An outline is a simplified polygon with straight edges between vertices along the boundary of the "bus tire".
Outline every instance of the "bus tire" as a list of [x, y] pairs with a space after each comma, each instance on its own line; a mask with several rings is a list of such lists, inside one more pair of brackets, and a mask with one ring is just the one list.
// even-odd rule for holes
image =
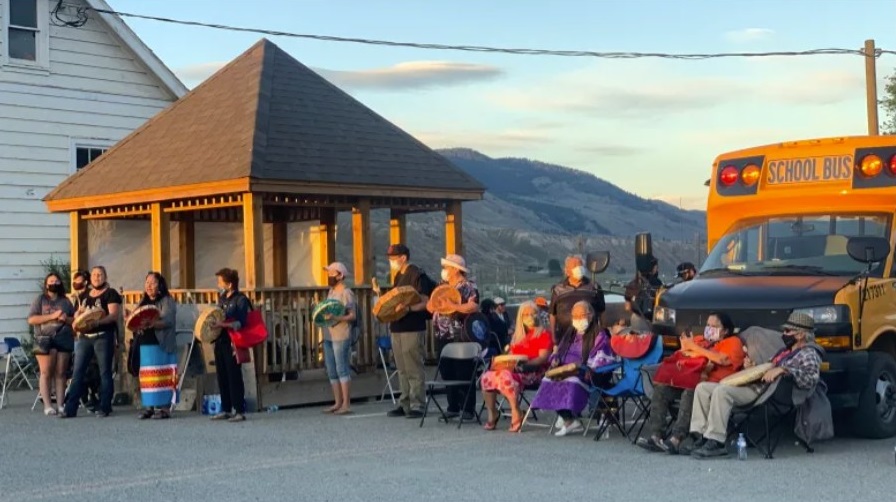
[[896, 362], [890, 354], [882, 352], [869, 352], [869, 370], [868, 383], [860, 395], [858, 407], [853, 416], [853, 429], [855, 434], [861, 437], [876, 439], [893, 437], [896, 433]]

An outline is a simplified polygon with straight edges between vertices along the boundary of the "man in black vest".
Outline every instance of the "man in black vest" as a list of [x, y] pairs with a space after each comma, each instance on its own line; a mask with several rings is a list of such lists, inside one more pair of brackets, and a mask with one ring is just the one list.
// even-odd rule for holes
[[571, 313], [572, 307], [576, 302], [584, 300], [591, 304], [597, 318], [601, 317], [606, 308], [603, 292], [599, 285], [593, 282], [587, 277], [583, 259], [579, 256], [571, 255], [566, 258], [564, 265], [565, 279], [552, 287], [550, 306], [550, 322], [555, 344], [560, 340], [562, 336], [571, 326]]

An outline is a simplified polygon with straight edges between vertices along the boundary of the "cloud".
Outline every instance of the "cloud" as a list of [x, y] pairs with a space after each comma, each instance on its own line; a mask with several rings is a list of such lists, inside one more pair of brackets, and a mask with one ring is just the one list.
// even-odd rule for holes
[[485, 152], [513, 152], [519, 154], [522, 148], [530, 148], [535, 145], [553, 142], [555, 138], [539, 130], [521, 129], [509, 129], [501, 131], [470, 131], [462, 132], [440, 131], [422, 131], [413, 134], [416, 138], [432, 148], [441, 148], [464, 147], [471, 148]]
[[745, 29], [729, 31], [725, 33], [725, 38], [730, 41], [736, 43], [745, 43], [766, 40], [772, 37], [775, 33], [773, 30], [764, 28], [747, 28]]
[[[359, 70], [337, 70], [317, 68], [312, 69], [339, 87], [351, 89], [407, 90], [460, 85], [485, 81], [501, 77], [505, 74], [502, 69], [494, 66], [460, 62], [436, 61], [411, 61], [396, 64], [388, 67]], [[175, 70], [176, 74], [187, 83], [200, 83], [224, 66], [225, 62], [207, 62], [182, 67]]]
[[588, 154], [596, 154], [602, 156], [620, 157], [637, 155], [647, 151], [643, 148], [624, 145], [593, 145], [584, 147], [578, 149], [578, 151]]
[[651, 196], [650, 199], [660, 200], [676, 207], [680, 207], [686, 210], [706, 210], [707, 200], [707, 196], [705, 195], [700, 196], [688, 195], [665, 194]]

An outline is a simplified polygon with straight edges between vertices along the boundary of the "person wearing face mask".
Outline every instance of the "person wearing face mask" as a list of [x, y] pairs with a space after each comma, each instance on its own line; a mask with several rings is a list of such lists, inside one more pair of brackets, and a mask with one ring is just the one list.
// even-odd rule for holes
[[399, 379], [400, 395], [398, 406], [386, 414], [390, 417], [405, 417], [411, 419], [418, 419], [422, 416], [425, 403], [424, 342], [429, 316], [426, 310], [428, 298], [436, 284], [419, 266], [409, 262], [410, 250], [404, 244], [391, 244], [387, 251], [390, 269], [394, 274], [393, 287], [409, 286], [415, 289], [422, 300], [415, 305], [397, 305], [396, 310], [405, 312], [404, 316], [389, 324], [390, 335], [393, 355]]
[[214, 327], [222, 329], [221, 333], [214, 343], [214, 356], [219, 390], [221, 397], [221, 411], [209, 419], [218, 421], [239, 422], [246, 420], [245, 389], [241, 366], [236, 359], [236, 353], [227, 329], [238, 330], [246, 324], [249, 311], [252, 307], [249, 298], [239, 290], [239, 276], [237, 271], [229, 268], [223, 268], [216, 273], [217, 283], [219, 293], [218, 306], [224, 313], [225, 320]]
[[60, 276], [56, 273], [50, 273], [45, 277], [44, 290], [32, 303], [27, 321], [34, 329], [34, 350], [39, 366], [39, 392], [44, 405], [44, 415], [57, 415], [57, 408], [52, 404], [50, 385], [55, 382], [55, 392], [58, 409], [63, 409], [66, 378], [70, 358], [74, 348], [74, 333], [71, 326], [75, 311], [74, 307], [66, 296], [66, 291]]
[[327, 320], [334, 323], [323, 329], [324, 335], [323, 347], [326, 368], [334, 398], [334, 404], [323, 412], [341, 415], [350, 413], [351, 353], [352, 348], [351, 333], [352, 324], [355, 319], [356, 298], [352, 290], [347, 287], [344, 282], [349, 273], [346, 267], [342, 262], [334, 262], [327, 267], [329, 291], [327, 298], [336, 300], [345, 306], [345, 315], [335, 317], [327, 313]]
[[[436, 342], [436, 352], [440, 353], [445, 346], [456, 341], [462, 341], [464, 322], [467, 316], [479, 310], [479, 293], [475, 284], [467, 278], [469, 270], [463, 257], [456, 254], [451, 254], [441, 259], [441, 276], [443, 283], [454, 287], [460, 294], [460, 303], [440, 305], [438, 310], [451, 313], [436, 313], [437, 305], [433, 304], [433, 297], [428, 300], [427, 309], [434, 313], [433, 320]], [[475, 416], [475, 392], [470, 396], [465, 388], [455, 386], [445, 389], [448, 403], [446, 417], [451, 418], [463, 413], [463, 420], [472, 420]], [[475, 369], [473, 361], [464, 361], [446, 360], [441, 363], [440, 372], [443, 379], [469, 381]]]
[[[697, 385], [690, 428], [693, 435], [699, 435], [692, 456], [699, 458], [706, 458], [728, 456], [728, 451], [725, 444], [729, 417], [734, 408], [755, 402], [761, 395], [783, 378], [792, 379], [794, 404], [803, 404], [819, 382], [823, 350], [814, 341], [814, 319], [806, 313], [793, 312], [782, 326], [782, 339], [785, 345], [771, 360], [774, 366], [765, 373], [758, 383], [737, 387], [705, 382]], [[745, 367], [751, 367], [754, 363], [748, 357], [744, 362]]]
[[616, 357], [610, 345], [610, 332], [600, 329], [594, 309], [588, 301], [579, 301], [572, 308], [572, 316], [571, 327], [563, 334], [555, 351], [549, 358], [549, 364], [551, 368], [572, 363], [580, 365], [581, 371], [576, 375], [560, 380], [543, 379], [536, 395], [531, 403], [531, 408], [557, 411], [559, 429], [553, 434], [559, 437], [583, 431], [583, 426], [578, 417], [588, 404], [591, 385], [604, 386], [609, 382], [603, 379], [599, 381], [595, 377], [594, 370], [616, 361]]
[[648, 320], [652, 319], [654, 305], [658, 290], [664, 285], [659, 278], [658, 267], [658, 260], [654, 257], [650, 257], [648, 264], [648, 272], [636, 271], [635, 278], [625, 286], [626, 309], [643, 318]]
[[78, 270], [72, 276], [72, 290], [69, 295], [69, 299], [76, 311], [80, 310], [81, 305], [85, 296], [89, 290], [89, 284], [90, 276], [87, 272]]
[[555, 337], [555, 342], [559, 342], [556, 338], [564, 334], [571, 326], [571, 310], [572, 304], [580, 300], [588, 299], [599, 322], [600, 318], [606, 307], [602, 289], [598, 284], [594, 283], [587, 277], [583, 259], [579, 256], [571, 255], [565, 259], [564, 266], [565, 279], [552, 287], [549, 313], [551, 330]]
[[59, 414], [59, 418], [70, 418], [75, 417], [85, 390], [86, 373], [92, 358], [96, 356], [100, 374], [100, 398], [99, 407], [96, 412], [96, 417], [108, 417], [112, 412], [112, 401], [114, 390], [112, 371], [115, 348], [117, 343], [117, 331], [122, 302], [122, 295], [108, 284], [106, 269], [102, 266], [96, 266], [91, 269], [90, 278], [91, 289], [84, 295], [80, 310], [91, 308], [101, 308], [106, 316], [88, 324], [84, 330], [78, 334], [78, 340], [75, 347], [73, 376], [69, 394], [65, 403], [64, 412]]
[[[654, 382], [653, 391], [650, 397], [650, 415], [644, 431], [645, 435], [636, 441], [637, 445], [651, 452], [666, 451], [673, 454], [687, 454], [691, 451], [695, 438], [688, 436], [690, 425], [695, 389], [689, 388], [685, 389], [663, 383]], [[701, 357], [707, 359], [707, 365], [703, 370], [703, 382], [717, 382], [742, 368], [745, 357], [742, 341], [735, 334], [735, 326], [730, 317], [724, 312], [712, 312], [708, 316], [702, 336], [691, 336], [688, 332], [681, 335], [679, 352], [686, 357]], [[680, 403], [678, 413], [672, 425], [669, 437], [664, 439], [667, 416], [672, 405], [677, 399]]]
[[485, 430], [494, 430], [499, 418], [496, 403], [498, 392], [504, 396], [511, 409], [511, 421], [510, 432], [517, 432], [522, 424], [522, 418], [519, 406], [519, 394], [523, 388], [537, 384], [542, 378], [547, 367], [548, 357], [553, 346], [552, 335], [540, 321], [537, 315], [537, 307], [534, 302], [528, 301], [519, 306], [514, 331], [509, 346], [508, 354], [525, 356], [529, 359], [526, 363], [518, 365], [514, 371], [504, 369], [486, 371], [481, 378], [481, 386], [488, 415], [488, 419], [485, 425]]

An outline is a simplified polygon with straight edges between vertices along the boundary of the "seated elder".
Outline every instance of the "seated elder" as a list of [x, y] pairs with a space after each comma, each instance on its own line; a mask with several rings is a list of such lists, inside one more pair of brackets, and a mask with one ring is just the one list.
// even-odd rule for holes
[[[688, 435], [696, 385], [700, 382], [717, 382], [742, 368], [745, 356], [742, 341], [735, 333], [735, 325], [726, 313], [712, 312], [708, 316], [702, 337], [683, 334], [680, 338], [680, 351], [664, 361], [664, 365], [670, 364], [671, 370], [662, 372], [663, 378], [659, 369], [654, 379], [654, 386], [650, 403], [650, 413], [644, 436], [637, 440], [638, 445], [650, 451], [666, 451], [673, 454], [688, 454], [693, 447], [693, 439]], [[680, 358], [689, 358], [696, 366], [692, 369], [701, 371], [697, 379], [681, 373], [675, 374], [675, 368], [679, 368]], [[679, 399], [679, 409], [671, 428], [670, 436], [665, 440], [666, 421], [671, 405]], [[671, 380], [663, 377], [672, 376]]]
[[610, 334], [605, 330], [600, 330], [599, 322], [591, 305], [585, 301], [579, 301], [572, 308], [572, 325], [562, 336], [555, 352], [549, 359], [551, 368], [574, 363], [580, 367], [574, 375], [558, 380], [544, 379], [530, 406], [534, 409], [556, 410], [563, 423], [554, 435], [559, 437], [572, 433], [580, 432], [584, 429], [581, 421], [577, 418], [588, 403], [590, 394], [590, 384], [594, 379], [594, 370], [616, 361], [610, 345]]
[[518, 364], [514, 370], [502, 369], [485, 371], [481, 379], [481, 386], [488, 415], [488, 419], [485, 425], [485, 430], [494, 430], [500, 417], [496, 406], [497, 393], [499, 392], [505, 397], [511, 408], [511, 432], [519, 431], [522, 421], [519, 405], [519, 394], [524, 388], [538, 383], [544, 375], [548, 362], [548, 358], [553, 346], [553, 338], [551, 333], [540, 320], [536, 304], [529, 300], [520, 306], [517, 314], [514, 332], [509, 347], [509, 354], [528, 357], [527, 362]]

